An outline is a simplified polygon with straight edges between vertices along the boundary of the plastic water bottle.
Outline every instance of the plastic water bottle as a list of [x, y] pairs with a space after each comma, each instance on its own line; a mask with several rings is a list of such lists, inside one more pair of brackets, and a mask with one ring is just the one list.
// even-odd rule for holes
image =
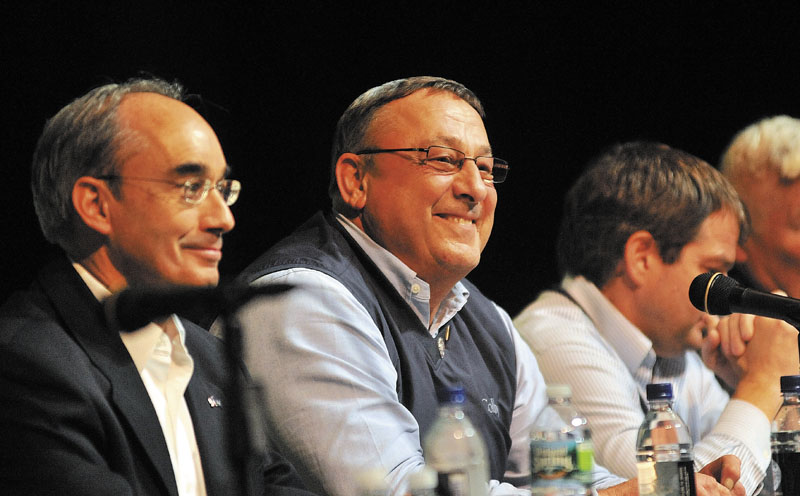
[[428, 466], [424, 466], [421, 470], [410, 475], [407, 496], [436, 496], [436, 489], [438, 485], [438, 475], [433, 469]]
[[564, 429], [555, 430], [534, 428], [531, 434], [530, 448], [531, 458], [531, 471], [532, 477], [531, 496], [584, 496], [587, 490], [584, 484], [572, 478], [576, 465], [576, 445], [575, 438]]
[[423, 447], [426, 464], [437, 472], [439, 481], [437, 493], [441, 495], [458, 496], [487, 496], [489, 474], [484, 441], [465, 414], [462, 406], [465, 402], [466, 396], [463, 388], [458, 387], [447, 390], [447, 399], [439, 406], [438, 416], [425, 437]]
[[386, 496], [389, 491], [389, 487], [385, 479], [388, 471], [381, 467], [370, 467], [363, 470], [356, 475], [357, 491], [358, 496]]
[[593, 457], [593, 447], [590, 432], [586, 418], [581, 415], [571, 403], [572, 392], [569, 385], [559, 384], [553, 384], [546, 387], [549, 404], [559, 415], [566, 425], [562, 431], [575, 440], [575, 461], [573, 469], [568, 478], [576, 481], [583, 485], [589, 493], [592, 481]]
[[[800, 375], [782, 376], [780, 381], [783, 403], [772, 423], [771, 443], [772, 457], [772, 486], [776, 496], [800, 495]], [[766, 486], [768, 481], [764, 481]]]
[[672, 385], [667, 384], [650, 384], [646, 387], [649, 409], [639, 429], [637, 440], [637, 464], [640, 495], [675, 496], [695, 496], [696, 493], [691, 436], [685, 423], [672, 409]]

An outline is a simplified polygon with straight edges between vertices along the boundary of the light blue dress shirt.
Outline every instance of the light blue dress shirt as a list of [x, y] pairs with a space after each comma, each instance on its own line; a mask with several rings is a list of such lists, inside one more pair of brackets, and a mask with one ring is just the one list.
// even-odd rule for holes
[[[321, 272], [304, 268], [289, 268], [257, 279], [256, 284], [287, 283], [296, 288], [276, 298], [257, 300], [243, 308], [240, 317], [246, 340], [246, 361], [252, 375], [264, 385], [266, 409], [275, 447], [292, 462], [311, 489], [333, 495], [357, 495], [357, 476], [368, 468], [383, 468], [392, 494], [402, 494], [409, 475], [424, 465], [418, 424], [408, 409], [400, 402], [396, 391], [397, 375], [381, 333], [363, 306], [340, 282]], [[544, 381], [529, 347], [522, 341], [506, 312], [497, 306], [497, 321], [511, 336], [515, 347], [517, 382], [510, 434], [512, 441], [506, 475], [511, 480], [529, 475], [529, 434], [534, 425], [557, 429], [563, 424], [554, 410], [548, 407]], [[429, 327], [429, 285], [396, 258], [341, 215], [337, 218], [404, 298], [433, 336], [467, 301], [469, 293], [461, 283], [457, 284], [442, 303], [433, 322]], [[491, 481], [491, 495], [528, 494], [509, 485]], [[623, 481], [599, 467], [596, 487], [604, 487]]]

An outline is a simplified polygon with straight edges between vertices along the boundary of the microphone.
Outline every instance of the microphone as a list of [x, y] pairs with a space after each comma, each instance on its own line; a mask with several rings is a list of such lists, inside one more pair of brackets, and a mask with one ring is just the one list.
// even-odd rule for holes
[[190, 314], [204, 312], [218, 313], [236, 308], [254, 297], [262, 295], [276, 295], [291, 289], [291, 284], [274, 284], [259, 286], [251, 286], [244, 284], [231, 284], [214, 287], [187, 287], [181, 286], [169, 288], [129, 288], [113, 295], [104, 301], [104, 309], [107, 319], [111, 326], [120, 331], [132, 331], [143, 327], [152, 321], [173, 314]]
[[713, 315], [728, 315], [732, 313], [739, 313], [750, 314], [784, 320], [797, 328], [800, 323], [800, 300], [759, 291], [741, 286], [736, 280], [718, 272], [714, 273], [709, 272], [696, 276], [689, 287], [689, 298], [692, 304], [700, 310]]

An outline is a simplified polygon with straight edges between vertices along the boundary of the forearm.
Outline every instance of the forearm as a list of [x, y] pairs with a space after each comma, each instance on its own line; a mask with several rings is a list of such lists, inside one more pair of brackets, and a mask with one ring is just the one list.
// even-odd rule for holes
[[754, 371], [744, 376], [739, 382], [732, 398], [741, 400], [749, 403], [759, 409], [766, 417], [770, 419], [774, 417], [782, 402], [779, 382], [780, 376], [768, 373], [761, 373], [758, 371]]
[[763, 479], [770, 460], [770, 451], [769, 441], [770, 421], [757, 408], [750, 404], [736, 399], [732, 399], [716, 422], [713, 429], [702, 438], [694, 447], [695, 461], [695, 467], [702, 467], [724, 455], [735, 455], [741, 461], [741, 482], [749, 494], [753, 493]]
[[598, 496], [634, 496], [638, 495], [638, 483], [637, 479], [632, 479], [625, 482], [606, 489], [602, 489], [597, 491]]

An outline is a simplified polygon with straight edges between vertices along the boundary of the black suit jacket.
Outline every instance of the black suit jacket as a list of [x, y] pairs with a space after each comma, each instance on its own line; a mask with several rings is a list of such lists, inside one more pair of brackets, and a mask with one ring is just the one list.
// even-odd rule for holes
[[[176, 484], [165, 440], [155, 411], [138, 372], [118, 333], [108, 328], [101, 306], [65, 257], [44, 268], [28, 291], [16, 293], [0, 308], [0, 491], [4, 494], [154, 495], [177, 496]], [[185, 395], [193, 423], [209, 496], [238, 494], [237, 475], [230, 454], [224, 391], [230, 377], [221, 341], [185, 319], [186, 345], [196, 365]], [[266, 494], [309, 494], [292, 488], [301, 485], [290, 467], [280, 459], [271, 458], [263, 463]], [[212, 406], [211, 396], [221, 401], [222, 406]]]

